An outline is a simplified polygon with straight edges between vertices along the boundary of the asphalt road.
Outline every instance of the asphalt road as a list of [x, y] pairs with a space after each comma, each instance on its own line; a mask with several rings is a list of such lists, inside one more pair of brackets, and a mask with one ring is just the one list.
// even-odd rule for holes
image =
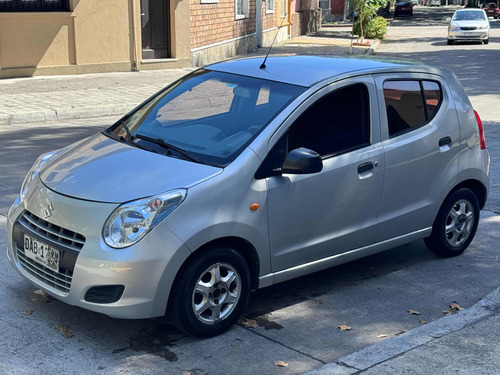
[[[489, 45], [465, 44], [447, 46], [445, 17], [450, 10], [417, 8], [416, 17], [396, 19], [390, 29], [388, 41], [376, 53], [381, 56], [396, 56], [436, 63], [452, 68], [460, 78], [485, 123], [488, 147], [492, 158], [492, 192], [475, 239], [466, 253], [453, 259], [440, 259], [428, 252], [423, 243], [419, 241], [351, 263], [254, 292], [242, 319], [255, 319], [259, 325], [256, 329], [238, 325], [225, 334], [209, 340], [201, 340], [185, 337], [161, 319], [139, 320], [118, 320], [67, 305], [39, 294], [36, 289], [21, 279], [7, 263], [5, 256], [0, 256], [0, 320], [2, 328], [0, 338], [0, 374], [54, 374], [65, 373], [98, 374], [251, 374], [297, 374], [313, 369], [375, 343], [439, 318], [453, 301], [468, 308], [497, 287], [500, 268], [498, 243], [499, 239], [500, 203], [498, 191], [500, 176], [500, 151], [499, 108], [493, 103], [499, 99], [498, 78], [490, 73], [498, 63], [500, 40], [500, 21], [492, 21], [492, 37]], [[113, 119], [105, 118], [53, 124], [27, 124], [0, 127], [0, 254], [5, 254], [5, 216], [20, 187], [23, 177], [38, 154], [63, 146], [100, 130], [111, 123]], [[287, 362], [289, 367], [279, 368], [273, 364], [279, 360]], [[351, 331], [341, 331], [336, 327], [342, 324], [352, 326]], [[417, 310], [421, 315], [412, 315], [407, 310]], [[63, 335], [69, 331], [73, 336], [68, 338]]]

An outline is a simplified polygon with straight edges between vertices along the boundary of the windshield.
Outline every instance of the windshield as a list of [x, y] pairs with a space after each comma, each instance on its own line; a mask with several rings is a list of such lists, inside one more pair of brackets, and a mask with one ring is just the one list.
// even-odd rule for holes
[[485, 20], [485, 16], [483, 10], [479, 11], [467, 10], [468, 11], [464, 11], [456, 12], [452, 19], [455, 21], [476, 21]]
[[[192, 160], [218, 166], [225, 166], [235, 159], [242, 151], [282, 109], [306, 89], [302, 87], [233, 74], [205, 70], [196, 70], [153, 98], [121, 122], [108, 129], [107, 133], [123, 139], [128, 135], [137, 146], [157, 152], [158, 147], [150, 144], [154, 141], [165, 149], [165, 154], [182, 157], [182, 152]], [[168, 145], [174, 146], [168, 153]], [[129, 128], [124, 135], [123, 127]]]

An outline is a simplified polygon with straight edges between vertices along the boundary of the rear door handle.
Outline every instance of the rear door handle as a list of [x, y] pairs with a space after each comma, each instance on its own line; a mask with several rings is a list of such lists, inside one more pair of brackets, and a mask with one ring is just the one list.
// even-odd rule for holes
[[446, 145], [450, 145], [452, 141], [451, 138], [452, 137], [447, 136], [442, 138], [439, 141], [439, 147], [445, 146]]
[[365, 173], [366, 172], [371, 171], [374, 167], [373, 163], [371, 162], [365, 162], [367, 163], [360, 164], [358, 167], [358, 173], [361, 174]]

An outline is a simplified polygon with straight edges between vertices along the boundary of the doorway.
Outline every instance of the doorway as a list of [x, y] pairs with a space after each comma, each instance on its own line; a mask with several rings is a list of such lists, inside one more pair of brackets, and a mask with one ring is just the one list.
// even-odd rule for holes
[[142, 38], [142, 59], [158, 59], [171, 57], [170, 46], [170, 37], [169, 0], [141, 0], [141, 16]]

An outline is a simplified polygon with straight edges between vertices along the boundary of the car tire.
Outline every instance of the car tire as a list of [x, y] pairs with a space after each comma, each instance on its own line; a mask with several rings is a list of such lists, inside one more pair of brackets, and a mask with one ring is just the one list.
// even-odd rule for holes
[[423, 240], [430, 251], [441, 257], [452, 257], [462, 254], [467, 248], [473, 239], [476, 232], [479, 221], [480, 210], [478, 200], [475, 194], [469, 189], [465, 188], [461, 188], [450, 194], [443, 203], [434, 222], [431, 235]]
[[180, 270], [172, 291], [168, 308], [168, 314], [175, 326], [183, 332], [196, 337], [205, 338], [216, 336], [229, 329], [237, 320], [248, 300], [251, 287], [249, 268], [243, 256], [233, 249], [229, 248], [215, 248], [198, 255]]
[[482, 42], [486, 45], [487, 44], [489, 44], [489, 39], [487, 39]]
[[452, 45], [453, 43], [453, 41], [449, 39], [447, 41], [447, 45]]

